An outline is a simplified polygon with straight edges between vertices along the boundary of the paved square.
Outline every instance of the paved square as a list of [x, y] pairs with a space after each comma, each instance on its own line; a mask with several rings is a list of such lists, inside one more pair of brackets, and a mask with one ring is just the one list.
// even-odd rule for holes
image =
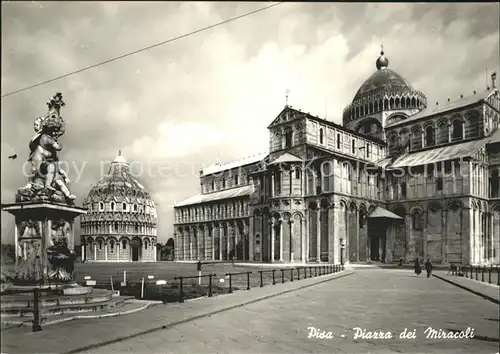
[[[258, 352], [317, 353], [388, 353], [392, 352], [419, 353], [498, 353], [498, 343], [490, 340], [499, 337], [499, 310], [496, 305], [436, 278], [416, 277], [411, 270], [363, 269], [353, 275], [224, 312], [167, 329], [94, 349], [88, 353], [158, 352], [165, 353], [254, 353]], [[475, 339], [425, 339], [424, 330], [429, 327], [445, 330], [465, 330], [468, 326], [474, 329]], [[370, 331], [392, 331], [393, 339], [354, 339], [353, 327], [360, 327]], [[333, 339], [308, 339], [308, 327], [314, 327], [332, 333]], [[417, 340], [400, 340], [398, 334], [406, 328], [416, 330]]]

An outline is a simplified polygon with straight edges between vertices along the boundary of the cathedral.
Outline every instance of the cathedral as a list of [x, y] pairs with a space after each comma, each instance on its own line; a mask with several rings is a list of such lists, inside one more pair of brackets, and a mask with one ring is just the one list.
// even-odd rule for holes
[[487, 264], [500, 263], [500, 133], [499, 127], [500, 96], [495, 84], [496, 74], [491, 75], [491, 87], [442, 102], [429, 103], [425, 95], [389, 67], [389, 61], [382, 52], [376, 63], [376, 70], [361, 86], [343, 112], [342, 126], [286, 105], [269, 126], [269, 147], [267, 152], [226, 164], [217, 163], [200, 171], [201, 193], [174, 205], [175, 260], [242, 260], [260, 262], [320, 262], [339, 263], [376, 261], [386, 263], [430, 258], [434, 263]]
[[108, 175], [101, 178], [91, 190], [82, 205], [89, 210], [87, 214], [81, 216], [81, 234], [82, 262], [151, 262], [157, 260], [156, 246], [157, 242], [157, 216], [155, 204], [145, 187], [132, 176], [129, 165], [124, 157], [119, 153], [111, 164]]

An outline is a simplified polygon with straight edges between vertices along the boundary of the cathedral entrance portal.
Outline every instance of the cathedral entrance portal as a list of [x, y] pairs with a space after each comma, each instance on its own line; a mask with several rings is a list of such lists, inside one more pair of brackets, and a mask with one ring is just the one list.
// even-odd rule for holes
[[142, 240], [136, 237], [131, 240], [130, 245], [131, 249], [131, 253], [132, 261], [135, 262], [139, 261], [140, 259], [142, 244]]
[[381, 207], [377, 207], [368, 215], [368, 243], [369, 259], [373, 261], [386, 262], [386, 248], [387, 232], [391, 224], [400, 222], [403, 218]]
[[369, 247], [370, 260], [375, 261], [381, 262], [385, 262], [386, 254], [385, 255], [386, 245], [386, 233], [387, 227], [386, 223], [382, 220], [373, 219], [368, 221], [368, 237], [370, 242]]

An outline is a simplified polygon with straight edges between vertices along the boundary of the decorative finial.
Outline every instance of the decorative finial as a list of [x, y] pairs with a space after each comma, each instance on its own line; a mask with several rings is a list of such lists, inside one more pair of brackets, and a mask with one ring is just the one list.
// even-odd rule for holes
[[118, 152], [118, 156], [122, 156], [122, 153], [120, 149]]
[[496, 74], [497, 76], [496, 72], [494, 72], [491, 74], [492, 88], [495, 89], [496, 87]]
[[286, 91], [286, 106], [288, 106], [288, 99], [290, 91], [288, 88]]
[[377, 70], [380, 70], [388, 67], [389, 61], [388, 59], [384, 57], [384, 52], [383, 45], [382, 43], [381, 48], [380, 57], [378, 58], [376, 62], [376, 66]]
[[60, 108], [64, 106], [65, 106], [65, 101], [64, 103], [62, 93], [58, 92], [52, 97], [48, 99], [47, 105], [49, 109], [49, 113], [51, 111], [55, 111], [59, 116], [60, 114]]

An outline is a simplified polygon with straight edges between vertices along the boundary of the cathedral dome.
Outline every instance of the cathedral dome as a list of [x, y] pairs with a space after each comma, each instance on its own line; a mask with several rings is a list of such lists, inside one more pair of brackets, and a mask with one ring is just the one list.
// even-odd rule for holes
[[[384, 111], [406, 111], [406, 116], [421, 110], [426, 106], [427, 99], [423, 93], [413, 88], [411, 84], [400, 75], [394, 71], [388, 68], [390, 62], [384, 55], [383, 49], [375, 63], [377, 71], [372, 74], [360, 87], [356, 93], [352, 102], [344, 109], [343, 116], [343, 122], [347, 127], [350, 123], [366, 117], [371, 117]], [[355, 129], [357, 122], [349, 128]]]
[[380, 93], [391, 94], [391, 93], [398, 94], [409, 94], [414, 93], [414, 90], [410, 83], [397, 73], [394, 71], [388, 68], [389, 60], [384, 57], [384, 53], [382, 50], [380, 57], [377, 59], [376, 64], [377, 71], [370, 76], [360, 87], [354, 97], [353, 101], [357, 101], [364, 98]]

